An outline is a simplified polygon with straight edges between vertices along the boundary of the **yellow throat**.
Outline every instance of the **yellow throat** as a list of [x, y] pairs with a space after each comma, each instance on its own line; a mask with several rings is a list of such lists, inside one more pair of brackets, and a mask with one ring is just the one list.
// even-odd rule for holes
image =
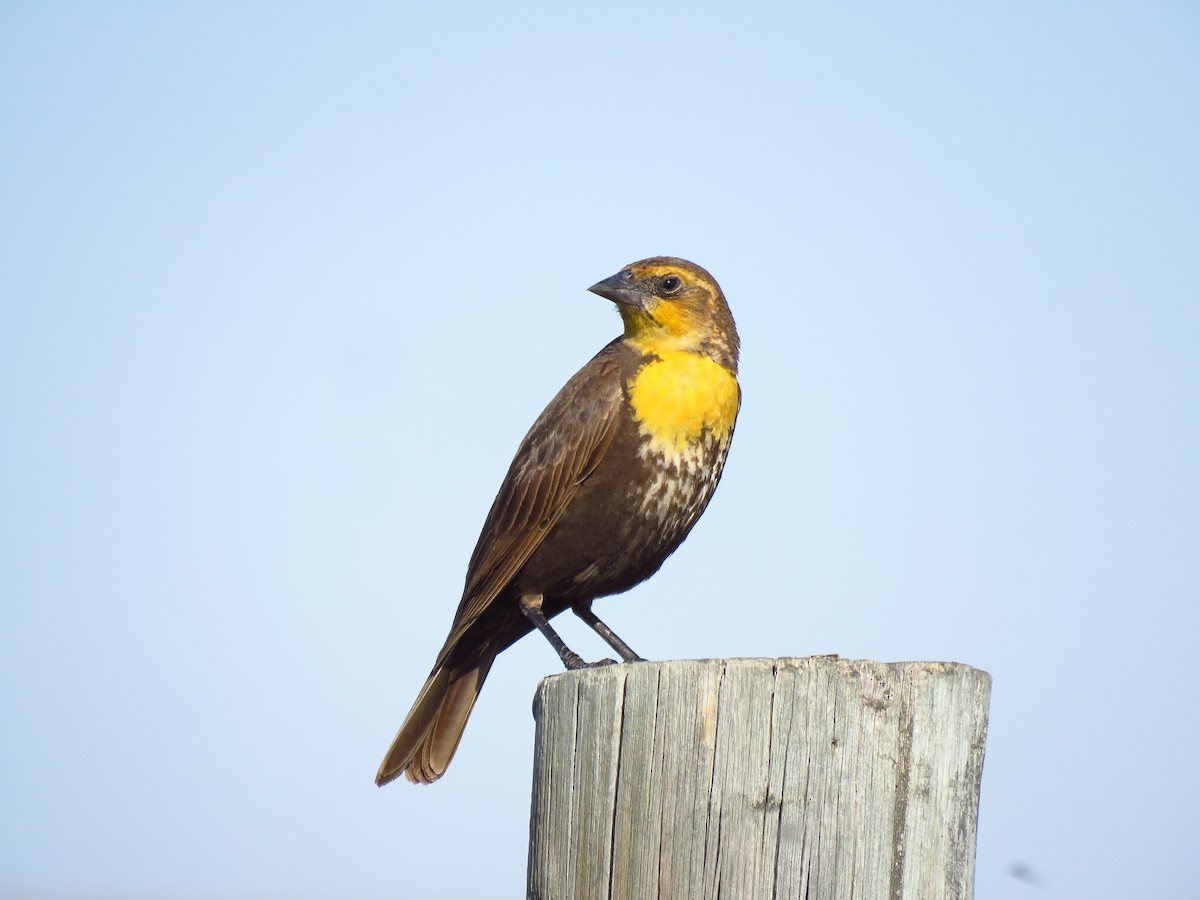
[[682, 350], [659, 350], [631, 378], [628, 385], [631, 404], [641, 432], [650, 437], [650, 448], [670, 457], [677, 457], [702, 440], [706, 432], [716, 444], [725, 445], [729, 441], [738, 411], [739, 391], [736, 377], [731, 371], [708, 357]]

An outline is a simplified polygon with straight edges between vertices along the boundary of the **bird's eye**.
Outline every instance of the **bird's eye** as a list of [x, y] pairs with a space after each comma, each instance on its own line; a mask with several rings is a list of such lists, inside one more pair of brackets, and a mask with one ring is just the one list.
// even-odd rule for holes
[[680, 278], [674, 275], [670, 275], [663, 278], [660, 283], [660, 287], [664, 293], [673, 293], [679, 289], [682, 283]]

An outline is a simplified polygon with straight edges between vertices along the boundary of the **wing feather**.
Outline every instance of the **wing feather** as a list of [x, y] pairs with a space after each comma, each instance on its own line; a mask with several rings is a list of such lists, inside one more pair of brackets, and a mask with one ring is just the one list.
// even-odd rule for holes
[[533, 425], [520, 446], [489, 513], [469, 565], [464, 595], [439, 661], [449, 654], [526, 562], [570, 504], [580, 486], [602, 461], [615, 435], [622, 416], [623, 378], [617, 361], [603, 351], [569, 381]]

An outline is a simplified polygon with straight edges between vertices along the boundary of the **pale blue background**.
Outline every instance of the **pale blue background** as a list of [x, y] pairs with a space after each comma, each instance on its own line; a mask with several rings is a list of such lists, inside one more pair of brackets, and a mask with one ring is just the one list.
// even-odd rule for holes
[[[1179, 898], [1196, 896], [1200, 482], [1200, 18], [1194, 3], [708, 4], [6, 3], [0, 12], [0, 896], [51, 898], [513, 898], [524, 890], [534, 685], [559, 663], [542, 640], [524, 641], [498, 661], [450, 774], [433, 788], [373, 787], [374, 769], [441, 645], [480, 524], [521, 435], [564, 380], [620, 329], [614, 310], [585, 287], [641, 256], [681, 254], [711, 269], [726, 290], [743, 335], [743, 410], [725, 480], [704, 522], [654, 581], [597, 608], [632, 645], [653, 658], [808, 655], [968, 661], [995, 677], [979, 836], [978, 898]], [[563, 631], [587, 657], [605, 649], [574, 622]]]

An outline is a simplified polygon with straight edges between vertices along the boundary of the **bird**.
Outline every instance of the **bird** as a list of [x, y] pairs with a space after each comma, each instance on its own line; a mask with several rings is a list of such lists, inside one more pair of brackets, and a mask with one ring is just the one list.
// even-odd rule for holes
[[681, 258], [661, 256], [638, 260], [588, 289], [617, 305], [624, 332], [605, 346], [570, 379], [539, 416], [521, 442], [487, 516], [467, 569], [464, 591], [447, 638], [428, 677], [378, 769], [376, 783], [381, 786], [403, 775], [411, 782], [429, 784], [441, 778], [457, 750], [469, 716], [497, 654], [536, 629], [544, 635], [568, 670], [613, 663], [611, 658], [588, 664], [565, 644], [548, 620], [569, 608], [628, 663], [642, 659], [591, 610], [594, 599], [626, 591], [654, 574], [687, 536], [707, 506], [722, 475], [741, 403], [738, 378], [739, 336], [723, 291], [706, 269]]

